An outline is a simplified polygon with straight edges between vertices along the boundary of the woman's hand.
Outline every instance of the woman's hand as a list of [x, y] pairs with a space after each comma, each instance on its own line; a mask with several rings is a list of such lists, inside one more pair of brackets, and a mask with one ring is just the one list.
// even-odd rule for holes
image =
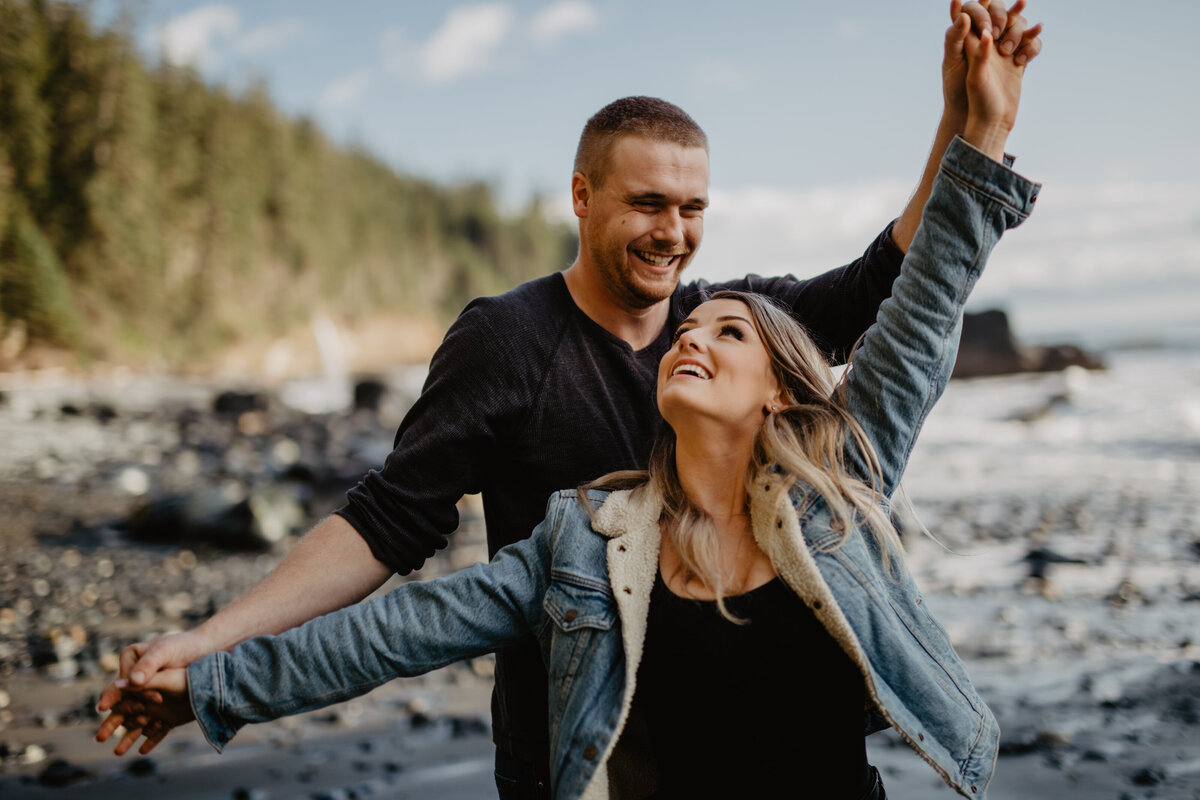
[[[1005, 141], [1015, 122], [1020, 99], [1021, 85], [1028, 58], [1019, 58], [1024, 52], [1019, 47], [1009, 56], [999, 50], [991, 26], [978, 33], [973, 32], [969, 15], [962, 12], [948, 32], [946, 40], [947, 54], [960, 45], [968, 66], [965, 82], [968, 104], [968, 113], [963, 135], [965, 140], [998, 161], [1003, 159]], [[1036, 40], [1041, 28], [1040, 24], [1024, 30], [1023, 37], [1032, 37], [1040, 51], [1040, 40]], [[1013, 11], [1023, 8], [1023, 0], [1019, 0]]]
[[96, 741], [105, 742], [120, 729], [124, 727], [124, 734], [115, 747], [114, 753], [119, 756], [128, 752], [141, 736], [146, 738], [138, 752], [143, 755], [152, 751], [172, 729], [195, 719], [188, 696], [186, 669], [172, 668], [159, 671], [141, 688], [132, 687], [126, 679], [120, 678], [114, 681], [111, 688], [117, 695], [108, 716], [97, 731]]
[[952, 26], [948, 31], [942, 68], [943, 76], [944, 114], [950, 119], [955, 120], [959, 131], [966, 120], [968, 111], [968, 97], [966, 82], [968, 67], [964, 46], [966, 31], [961, 29], [961, 18], [964, 14], [968, 19], [968, 29], [977, 34], [990, 29], [1002, 55], [1012, 56], [1017, 65], [1026, 65], [1041, 52], [1042, 44], [1040, 39], [1041, 25], [1030, 27], [1022, 12], [1026, 5], [1025, 0], [1017, 0], [1011, 9], [1006, 8], [1003, 0], [973, 0], [964, 4], [963, 0], [952, 0], [950, 11]]

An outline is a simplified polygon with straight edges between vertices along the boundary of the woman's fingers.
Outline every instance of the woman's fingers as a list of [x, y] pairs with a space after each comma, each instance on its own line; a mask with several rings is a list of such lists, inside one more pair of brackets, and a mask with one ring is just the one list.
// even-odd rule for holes
[[997, 46], [1000, 53], [1004, 55], [1012, 55], [1021, 46], [1025, 32], [1028, 27], [1028, 22], [1021, 13], [1025, 6], [1025, 0], [1017, 0], [1007, 14], [1007, 24], [1002, 34], [997, 39]]
[[127, 729], [125, 734], [114, 749], [114, 754], [118, 756], [124, 755], [136, 742], [141, 735], [141, 728]]

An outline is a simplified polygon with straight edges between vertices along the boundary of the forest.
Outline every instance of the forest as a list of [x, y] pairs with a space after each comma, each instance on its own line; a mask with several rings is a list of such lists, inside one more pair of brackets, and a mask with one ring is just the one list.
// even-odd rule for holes
[[181, 365], [243, 340], [273, 336], [308, 320], [317, 310], [339, 321], [376, 313], [419, 313], [449, 320], [471, 297], [502, 291], [523, 280], [565, 267], [575, 255], [577, 236], [569, 225], [548, 220], [536, 198], [515, 214], [501, 211], [492, 188], [481, 181], [445, 186], [396, 171], [370, 152], [333, 143], [309, 118], [290, 118], [275, 107], [264, 84], [239, 92], [205, 83], [195, 70], [154, 61], [137, 51], [128, 14], [107, 27], [97, 26], [85, 5], [55, 0], [0, 0], [0, 355], [0, 361], [17, 362], [31, 346], [69, 352], [74, 362]]

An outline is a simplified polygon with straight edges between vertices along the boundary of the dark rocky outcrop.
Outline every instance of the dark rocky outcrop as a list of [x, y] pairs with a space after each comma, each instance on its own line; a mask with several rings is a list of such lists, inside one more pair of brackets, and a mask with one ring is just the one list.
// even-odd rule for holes
[[1060, 371], [1071, 366], [1078, 366], [1091, 370], [1104, 369], [1105, 365], [1098, 357], [1073, 344], [1062, 344], [1047, 346], [1022, 346], [1011, 329], [1006, 312], [998, 309], [964, 314], [962, 337], [952, 377], [961, 378], [1003, 375], [1027, 372], [1047, 372]]

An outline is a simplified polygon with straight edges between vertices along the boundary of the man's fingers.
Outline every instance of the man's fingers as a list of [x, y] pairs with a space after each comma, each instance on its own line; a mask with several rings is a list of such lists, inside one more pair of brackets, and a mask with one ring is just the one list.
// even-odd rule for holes
[[986, 6], [974, 0], [962, 6], [961, 12], [967, 15], [970, 20], [971, 27], [978, 33], [993, 27], [992, 19]]
[[128, 678], [132, 668], [149, 646], [147, 642], [138, 642], [127, 646], [121, 650], [119, 657], [119, 675], [123, 678]]
[[148, 680], [168, 663], [172, 656], [164, 647], [153, 645], [146, 649], [132, 666], [129, 675], [130, 682], [142, 687]]
[[1026, 31], [1021, 45], [1014, 57], [1014, 62], [1019, 65], [1025, 65], [1039, 54], [1042, 49], [1042, 43], [1040, 36], [1043, 25], [1039, 23]]
[[961, 12], [955, 19], [951, 27], [947, 29], [945, 40], [945, 47], [946, 55], [952, 59], [961, 59], [964, 43], [971, 27], [970, 17]]

